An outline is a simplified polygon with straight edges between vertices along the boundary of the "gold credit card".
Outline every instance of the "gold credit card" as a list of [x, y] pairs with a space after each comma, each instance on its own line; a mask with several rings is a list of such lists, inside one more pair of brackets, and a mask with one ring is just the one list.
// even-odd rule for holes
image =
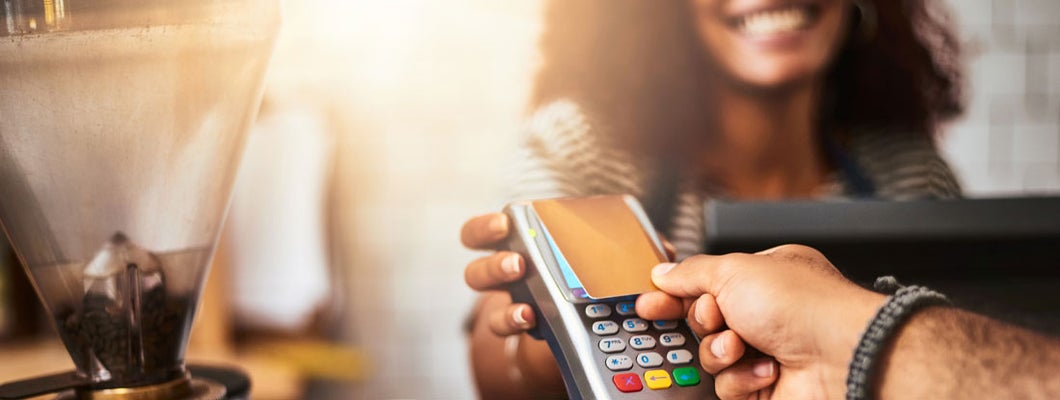
[[651, 228], [642, 224], [625, 196], [597, 196], [592, 197], [538, 200], [532, 202], [532, 207], [589, 297], [598, 299], [641, 294], [656, 289], [651, 281], [651, 270], [655, 265], [668, 260], [647, 230]]

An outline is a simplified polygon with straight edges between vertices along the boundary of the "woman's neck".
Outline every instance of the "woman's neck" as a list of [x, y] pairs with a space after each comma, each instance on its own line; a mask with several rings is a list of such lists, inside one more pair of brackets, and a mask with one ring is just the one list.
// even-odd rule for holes
[[720, 90], [718, 99], [717, 130], [712, 136], [711, 144], [702, 159], [708, 178], [725, 189], [730, 197], [748, 199], [810, 198], [818, 190], [826, 172], [826, 164], [817, 133], [817, 114], [819, 103], [819, 90], [810, 84], [803, 89], [795, 89], [783, 94], [774, 93], [758, 94], [731, 87]]

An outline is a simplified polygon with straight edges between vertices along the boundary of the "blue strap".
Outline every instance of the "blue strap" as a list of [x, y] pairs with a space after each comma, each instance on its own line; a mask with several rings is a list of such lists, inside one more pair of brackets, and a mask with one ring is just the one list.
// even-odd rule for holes
[[827, 134], [822, 134], [821, 138], [824, 150], [829, 158], [842, 173], [844, 180], [846, 181], [848, 193], [851, 197], [860, 198], [870, 198], [875, 196], [876, 192], [875, 184], [867, 176], [858, 164], [852, 160], [846, 152], [840, 147], [835, 138]]
[[[658, 174], [656, 181], [647, 194], [647, 198], [645, 202], [646, 210], [656, 230], [663, 232], [669, 232], [671, 225], [680, 177], [678, 170], [671, 160], [664, 160], [657, 164]], [[848, 195], [855, 198], [871, 198], [876, 196], [876, 187], [872, 180], [865, 174], [860, 166], [845, 152], [832, 135], [822, 134], [821, 141], [826, 155], [841, 172], [847, 187]]]

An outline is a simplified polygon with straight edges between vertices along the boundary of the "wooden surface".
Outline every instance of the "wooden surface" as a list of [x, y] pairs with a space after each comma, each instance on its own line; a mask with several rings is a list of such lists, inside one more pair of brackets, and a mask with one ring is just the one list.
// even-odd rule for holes
[[[189, 354], [188, 363], [237, 366], [251, 375], [253, 398], [258, 399], [292, 399], [299, 398], [304, 384], [301, 374], [295, 369], [280, 362], [251, 353], [246, 355], [217, 357], [206, 354]], [[74, 365], [58, 339], [28, 342], [10, 343], [0, 344], [0, 382], [17, 380], [72, 370]]]
[[7, 381], [72, 370], [74, 367], [69, 355], [57, 339], [53, 340], [44, 340], [24, 342], [0, 343], [0, 381]]

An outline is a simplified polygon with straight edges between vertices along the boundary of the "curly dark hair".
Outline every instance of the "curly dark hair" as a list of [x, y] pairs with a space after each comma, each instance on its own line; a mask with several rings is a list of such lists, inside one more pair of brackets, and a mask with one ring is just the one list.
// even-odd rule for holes
[[[668, 158], [687, 152], [689, 140], [709, 128], [704, 107], [711, 101], [705, 76], [710, 64], [698, 38], [689, 0], [552, 0], [545, 12], [545, 29], [539, 43], [543, 64], [539, 70], [531, 103], [535, 108], [559, 98], [570, 98], [586, 109], [590, 119], [606, 124], [609, 134], [638, 152]], [[938, 124], [963, 112], [958, 44], [946, 14], [920, 0], [867, 0], [874, 4], [878, 17], [874, 36], [863, 36], [857, 10], [852, 9], [851, 31], [828, 71], [819, 118], [822, 131], [840, 135], [870, 127], [927, 135], [935, 134]]]

